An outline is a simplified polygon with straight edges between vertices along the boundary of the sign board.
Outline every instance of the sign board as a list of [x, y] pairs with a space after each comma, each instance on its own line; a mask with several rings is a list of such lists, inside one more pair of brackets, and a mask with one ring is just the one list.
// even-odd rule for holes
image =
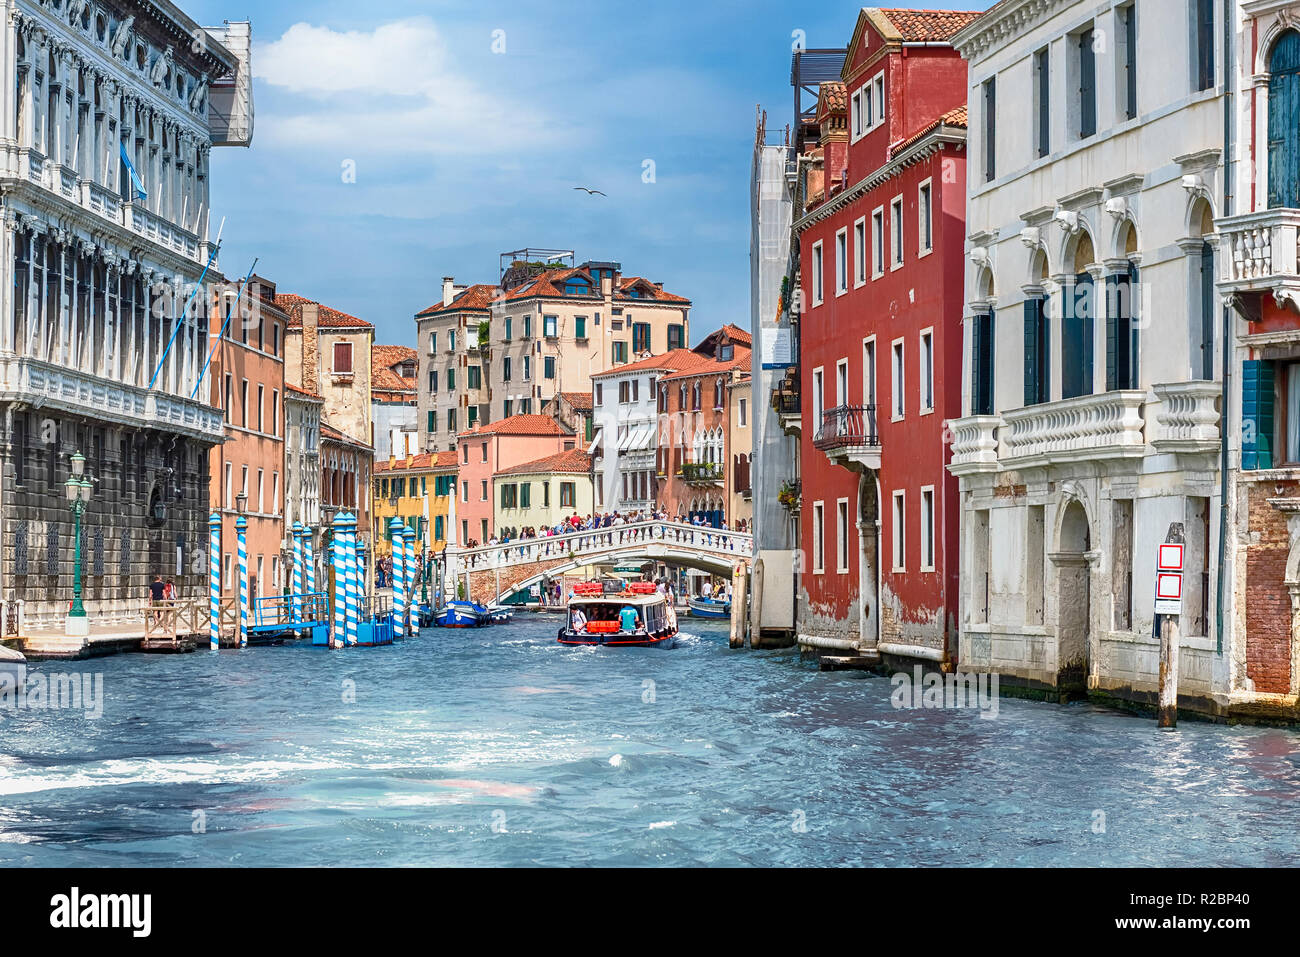
[[763, 354], [762, 369], [783, 369], [793, 364], [793, 342], [790, 327], [761, 329], [761, 342]]
[[1161, 571], [1157, 573], [1155, 613], [1165, 615], [1181, 615], [1181, 597], [1182, 577], [1181, 573]]
[[1158, 572], [1182, 572], [1183, 568], [1184, 544], [1161, 544], [1158, 550]]

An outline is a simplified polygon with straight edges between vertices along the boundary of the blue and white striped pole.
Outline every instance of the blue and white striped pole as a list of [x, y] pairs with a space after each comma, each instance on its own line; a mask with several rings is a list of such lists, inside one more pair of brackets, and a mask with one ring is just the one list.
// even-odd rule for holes
[[404, 574], [404, 543], [403, 532], [404, 524], [395, 516], [390, 522], [389, 529], [392, 540], [392, 584], [393, 596], [392, 617], [395, 640], [405, 639], [404, 614], [405, 595]]
[[367, 546], [365, 540], [357, 540], [357, 576], [359, 603], [363, 620], [366, 618], [367, 578], [366, 572], [367, 552]]
[[342, 647], [346, 640], [346, 579], [344, 559], [345, 549], [344, 543], [346, 534], [346, 513], [339, 511], [335, 516], [333, 523], [333, 535], [331, 547], [331, 563], [334, 570], [334, 605], [332, 647]]
[[247, 520], [244, 515], [239, 515], [236, 520], [237, 542], [237, 556], [239, 579], [238, 588], [239, 626], [238, 647], [247, 648], [249, 619], [249, 582], [246, 538]]
[[403, 531], [406, 574], [405, 589], [406, 602], [405, 607], [405, 624], [407, 634], [418, 636], [419, 613], [418, 608], [417, 591], [415, 586], [418, 557], [416, 553], [415, 532], [408, 524]]
[[209, 578], [210, 650], [218, 652], [220, 645], [221, 553], [221, 533], [222, 519], [220, 513], [214, 511], [209, 520]]
[[303, 554], [306, 582], [306, 594], [315, 595], [314, 553], [312, 540], [313, 534], [311, 526], [303, 525]]
[[302, 525], [300, 521], [294, 521], [292, 528], [293, 550], [293, 569], [290, 590], [291, 599], [290, 606], [292, 620], [297, 621], [302, 619], [299, 597], [303, 594], [302, 587], [303, 576]]
[[346, 633], [347, 643], [352, 646], [357, 645], [359, 636], [359, 618], [358, 589], [356, 575], [356, 515], [350, 512], [345, 514], [346, 518], [345, 543], [345, 578], [346, 600]]

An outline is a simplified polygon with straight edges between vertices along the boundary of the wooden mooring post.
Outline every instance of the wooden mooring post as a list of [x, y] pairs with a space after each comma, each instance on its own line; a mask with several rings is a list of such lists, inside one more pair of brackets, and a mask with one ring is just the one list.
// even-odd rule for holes
[[745, 641], [747, 610], [746, 602], [748, 575], [747, 563], [742, 561], [736, 563], [733, 569], [733, 581], [731, 605], [731, 622], [729, 644], [730, 648], [743, 648]]
[[1160, 646], [1159, 685], [1157, 727], [1162, 730], [1175, 730], [1177, 723], [1178, 668], [1179, 655], [1181, 599], [1184, 545], [1184, 523], [1175, 522], [1170, 524], [1164, 546], [1160, 546], [1157, 559], [1155, 617], [1158, 623]]

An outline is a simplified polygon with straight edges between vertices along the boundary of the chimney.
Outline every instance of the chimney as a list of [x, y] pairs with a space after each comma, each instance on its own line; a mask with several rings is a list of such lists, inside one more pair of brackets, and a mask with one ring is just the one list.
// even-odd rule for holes
[[302, 305], [302, 327], [303, 331], [302, 352], [302, 385], [305, 390], [320, 395], [320, 363], [318, 339], [318, 304], [309, 302]]
[[442, 302], [444, 307], [449, 306], [455, 297], [454, 277], [445, 275], [442, 279]]

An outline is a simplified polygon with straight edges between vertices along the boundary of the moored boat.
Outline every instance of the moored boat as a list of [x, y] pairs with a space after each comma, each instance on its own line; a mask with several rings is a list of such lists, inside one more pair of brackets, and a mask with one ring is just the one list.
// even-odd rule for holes
[[601, 582], [578, 584], [569, 603], [567, 624], [558, 631], [558, 642], [567, 645], [636, 647], [673, 647], [678, 632], [676, 614], [664, 595], [659, 593], [652, 582], [633, 582], [621, 593], [606, 593]]
[[470, 628], [509, 622], [513, 617], [513, 613], [500, 607], [487, 607], [474, 602], [463, 600], [456, 600], [449, 603], [433, 615], [433, 624], [439, 627], [454, 628]]
[[710, 598], [693, 596], [688, 598], [688, 604], [689, 612], [692, 617], [720, 619], [729, 618], [731, 614], [731, 602]]

